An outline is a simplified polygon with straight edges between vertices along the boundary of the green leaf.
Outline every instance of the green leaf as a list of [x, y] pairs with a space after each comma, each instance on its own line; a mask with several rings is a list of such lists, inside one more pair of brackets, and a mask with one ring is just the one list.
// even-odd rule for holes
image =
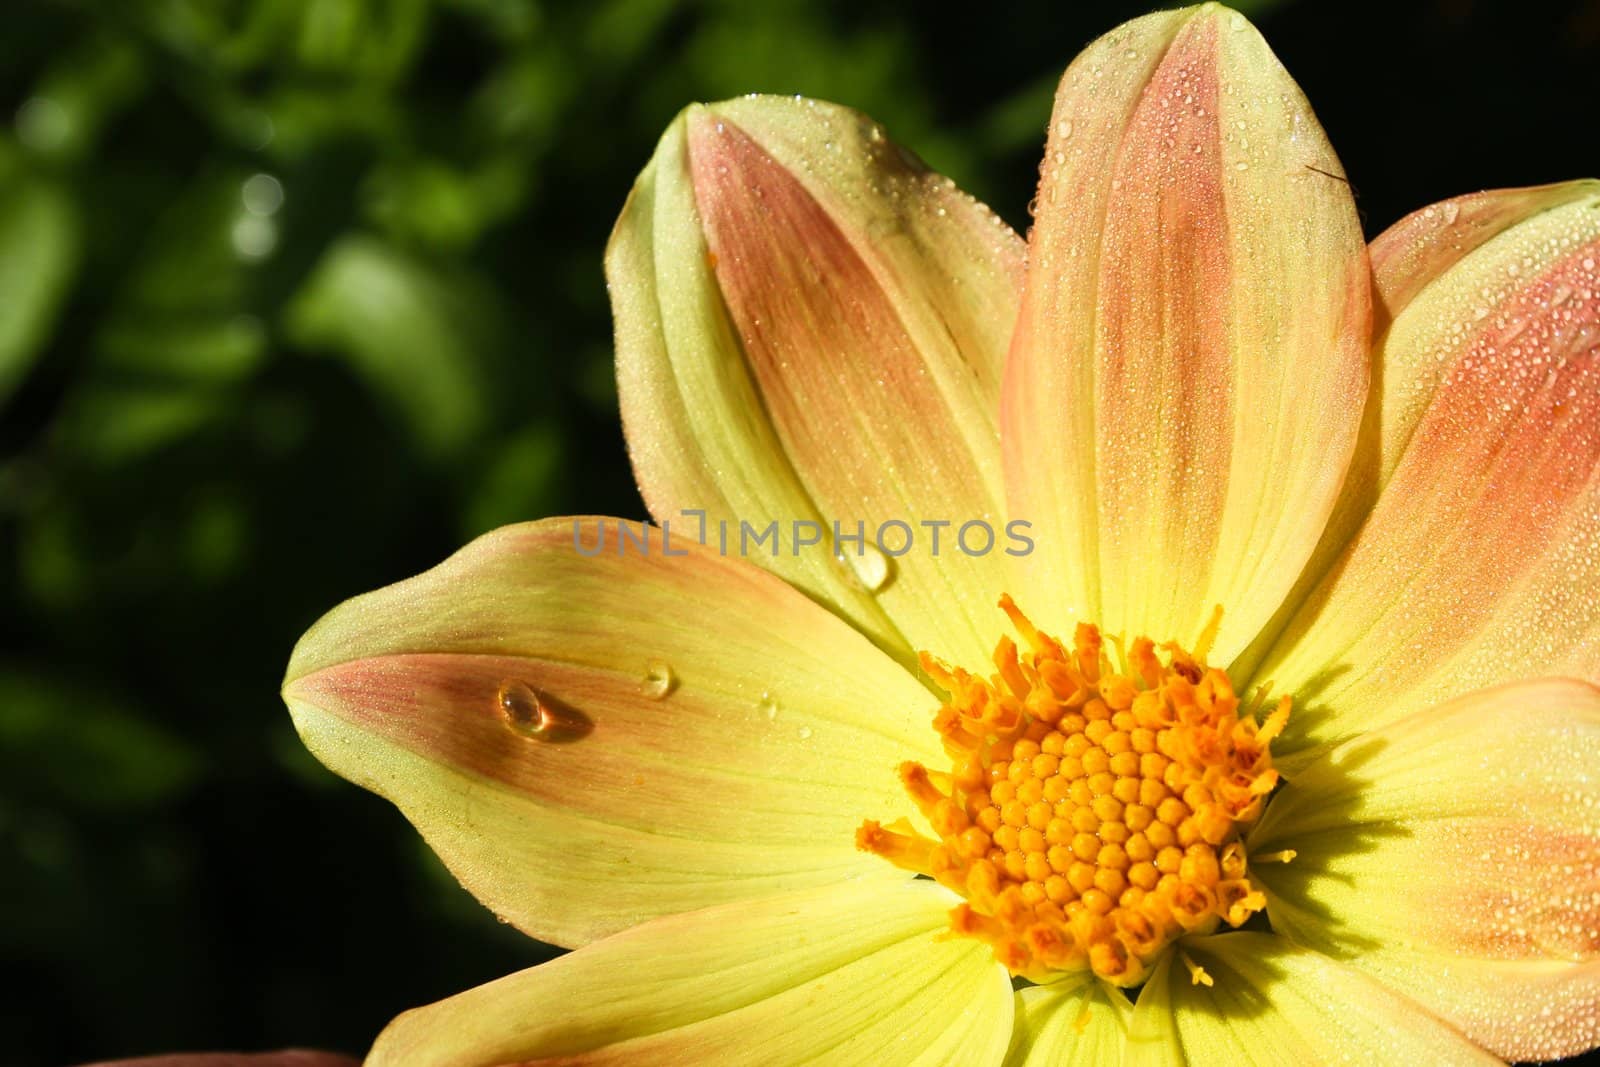
[[55, 185], [39, 180], [16, 176], [0, 181], [0, 307], [5, 310], [0, 316], [0, 403], [20, 383], [44, 347], [77, 268], [80, 235], [77, 212], [70, 198]]
[[560, 430], [548, 423], [533, 423], [508, 438], [489, 445], [485, 462], [473, 468], [474, 477], [464, 510], [461, 532], [464, 538], [476, 537], [497, 527], [547, 514], [557, 507], [566, 457]]
[[274, 178], [231, 167], [210, 169], [186, 185], [182, 197], [155, 221], [134, 264], [112, 295], [108, 313], [95, 333], [84, 374], [66, 399], [55, 428], [56, 440], [67, 452], [96, 464], [121, 465], [147, 456], [227, 417], [238, 403], [237, 392], [269, 357], [267, 330], [252, 310], [258, 278], [277, 239], [276, 203], [262, 194], [263, 185], [281, 191]]
[[297, 346], [326, 351], [342, 358], [385, 407], [406, 426], [422, 452], [436, 459], [455, 454], [477, 437], [488, 418], [491, 387], [486, 365], [500, 319], [488, 294], [462, 276], [426, 264], [377, 239], [357, 235], [343, 239], [332, 247], [286, 311], [286, 332]]
[[0, 664], [0, 754], [0, 771], [11, 789], [23, 794], [33, 793], [69, 807], [96, 809], [148, 808], [164, 803], [190, 787], [199, 776], [200, 764], [189, 746], [164, 731], [110, 693], [89, 686], [65, 672], [46, 672], [35, 668]]

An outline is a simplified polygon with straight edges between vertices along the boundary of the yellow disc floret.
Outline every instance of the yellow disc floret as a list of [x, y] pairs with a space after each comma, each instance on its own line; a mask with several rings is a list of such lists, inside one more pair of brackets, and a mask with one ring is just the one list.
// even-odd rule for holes
[[1289, 718], [1290, 698], [1284, 697], [1262, 724], [1240, 703], [1225, 672], [1204, 663], [1221, 617], [1219, 608], [1192, 652], [1140, 636], [1125, 650], [1113, 639], [1119, 663], [1113, 665], [1098, 627], [1080, 623], [1071, 648], [1035, 628], [1007, 595], [1000, 603], [1028, 648], [1004, 636], [994, 653], [995, 674], [983, 679], [922, 654], [922, 669], [950, 695], [933, 720], [954, 766], [947, 775], [910, 762], [899, 768], [903, 784], [940, 840], [923, 837], [905, 819], [886, 827], [868, 820], [857, 833], [857, 845], [904, 868], [928, 875], [967, 898], [952, 914], [953, 932], [986, 940], [1013, 974], [1045, 982], [1065, 971], [1089, 969], [1117, 986], [1137, 985], [1162, 951], [1184, 933], [1208, 933], [1223, 921], [1237, 927], [1266, 903], [1248, 881], [1241, 830], [1253, 822], [1277, 781], [1268, 746]]

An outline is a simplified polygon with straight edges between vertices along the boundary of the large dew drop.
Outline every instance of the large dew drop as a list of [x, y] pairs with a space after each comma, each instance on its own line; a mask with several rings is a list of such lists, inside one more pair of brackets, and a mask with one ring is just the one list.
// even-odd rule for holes
[[849, 578], [860, 584], [867, 592], [876, 593], [882, 590], [889, 582], [892, 576], [893, 565], [889, 557], [870, 542], [861, 545], [859, 552], [843, 549], [836, 550], [835, 561]]
[[670, 664], [659, 660], [653, 660], [647, 665], [646, 672], [640, 684], [641, 692], [650, 699], [655, 700], [665, 699], [675, 689], [677, 680]]
[[556, 743], [575, 741], [587, 735], [593, 729], [593, 723], [581, 712], [557, 701], [545, 693], [517, 680], [506, 680], [498, 689], [497, 700], [500, 711], [508, 727], [516, 733], [534, 740]]

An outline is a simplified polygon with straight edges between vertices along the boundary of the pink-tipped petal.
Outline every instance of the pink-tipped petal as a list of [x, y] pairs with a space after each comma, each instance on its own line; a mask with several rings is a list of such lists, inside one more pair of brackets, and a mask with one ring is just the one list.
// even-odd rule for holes
[[[833, 607], [906, 662], [920, 648], [982, 664], [992, 645], [994, 601], [1004, 589], [1004, 527], [997, 422], [1000, 370], [1020, 285], [1021, 243], [996, 217], [888, 140], [874, 123], [855, 112], [816, 101], [757, 96], [688, 110], [669, 128], [616, 226], [607, 260], [617, 326], [619, 390], [630, 451], [645, 498], [659, 520], [687, 526], [684, 510], [703, 510], [711, 524], [779, 526], [779, 551], [756, 547], [749, 557]], [[997, 538], [987, 546], [980, 527], [968, 531], [969, 557], [956, 542], [960, 525], [986, 522]], [[844, 540], [835, 559], [833, 525], [847, 538], [864, 531], [868, 551]], [[881, 528], [889, 556], [874, 551]]]
[[1576, 1054], [1600, 1044], [1600, 787], [1600, 692], [1583, 682], [1556, 680], [1523, 683], [1474, 693], [1346, 742], [1295, 776], [1272, 801], [1249, 841], [1251, 855], [1294, 851], [1292, 861], [1253, 863], [1252, 874], [1265, 887], [1273, 930], [1375, 976], [1459, 1027], [1475, 1041], [1511, 1060], [1548, 1060]]
[[[925, 723], [935, 704], [916, 680], [848, 625], [759, 568], [700, 548], [663, 547], [653, 530], [648, 554], [630, 544], [618, 555], [613, 520], [606, 520], [608, 551], [589, 559], [576, 550], [572, 519], [558, 519], [499, 530], [474, 542], [431, 571], [335, 608], [300, 641], [283, 692], [305, 744], [333, 771], [395, 802], [468, 889], [503, 918], [542, 940], [574, 946], [656, 916], [843, 878], [884, 876], [886, 865], [855, 849], [854, 834], [863, 817], [892, 817], [905, 806], [892, 770], [905, 758], [934, 759], [938, 750]], [[586, 520], [580, 544], [593, 548], [596, 520]]]
[[1031, 563], [1039, 585], [1060, 592], [1047, 626], [1093, 618], [1112, 631], [1192, 641], [1219, 603], [1226, 611], [1213, 658], [1224, 662], [1240, 651], [1277, 607], [1312, 550], [1333, 504], [1353, 446], [1367, 384], [1369, 285], [1363, 242], [1347, 182], [1306, 101], [1253, 27], [1237, 13], [1206, 5], [1138, 18], [1097, 41], [1069, 67], [1058, 92], [1041, 180], [1024, 302], [1007, 365], [1002, 430], [1011, 513], [1043, 530]]
[[1474, 688], [1548, 674], [1600, 678], [1600, 453], [1600, 182], [1478, 195], [1432, 207], [1400, 224], [1373, 246], [1390, 326], [1378, 343], [1381, 389], [1337, 524], [1354, 529], [1348, 544], [1302, 603], [1254, 674], [1295, 695], [1299, 711], [1275, 753], [1294, 758]]
[[[1532, 187], [1492, 190], [1464, 195], [1415, 211], [1390, 227], [1371, 243], [1369, 254], [1375, 289], [1375, 328], [1380, 341], [1399, 314], [1436, 281], [1483, 245], [1542, 213], [1594, 197], [1594, 182], [1568, 182]], [[1386, 413], [1386, 426], [1415, 420], [1415, 411], [1409, 420], [1401, 420], [1399, 413]], [[1396, 434], [1392, 429], [1384, 437], [1392, 441]], [[1399, 457], [1391, 450], [1385, 454], [1392, 460]], [[1413, 370], [1406, 377], [1415, 377], [1420, 371]], [[1386, 473], [1392, 470], [1392, 462], [1385, 465]], [[1396, 358], [1411, 354], [1396, 352]]]
[[1013, 999], [1009, 981], [987, 947], [974, 940], [939, 938], [955, 896], [930, 883], [844, 883], [655, 920], [561, 958], [398, 1017], [379, 1037], [367, 1067], [468, 1067], [647, 1064], [674, 1067], [839, 1064], [998, 1067], [1010, 1032]]

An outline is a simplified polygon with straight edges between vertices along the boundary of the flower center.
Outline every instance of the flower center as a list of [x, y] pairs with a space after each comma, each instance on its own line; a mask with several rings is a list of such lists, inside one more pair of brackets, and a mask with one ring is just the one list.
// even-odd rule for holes
[[1126, 649], [1112, 638], [1118, 662], [1114, 665], [1097, 626], [1079, 624], [1071, 647], [1036, 629], [1007, 595], [999, 602], [1028, 647], [1002, 636], [994, 655], [995, 674], [983, 679], [922, 654], [921, 667], [950, 695], [932, 721], [954, 765], [947, 775], [908, 761], [899, 777], [940, 840], [929, 840], [901, 819], [887, 828], [869, 820], [857, 831], [857, 847], [941, 882], [967, 899], [951, 912], [953, 933], [985, 940], [1010, 972], [1040, 983], [1085, 968], [1119, 986], [1138, 985], [1163, 949], [1185, 933], [1209, 933], [1223, 920], [1236, 927], [1266, 904], [1248, 880], [1241, 831], [1256, 819], [1277, 780], [1268, 745], [1287, 722], [1291, 701], [1286, 695], [1259, 726], [1255, 708], [1242, 708], [1225, 672], [1204, 663], [1222, 616], [1219, 607], [1191, 653], [1172, 641], [1160, 646], [1141, 636]]

